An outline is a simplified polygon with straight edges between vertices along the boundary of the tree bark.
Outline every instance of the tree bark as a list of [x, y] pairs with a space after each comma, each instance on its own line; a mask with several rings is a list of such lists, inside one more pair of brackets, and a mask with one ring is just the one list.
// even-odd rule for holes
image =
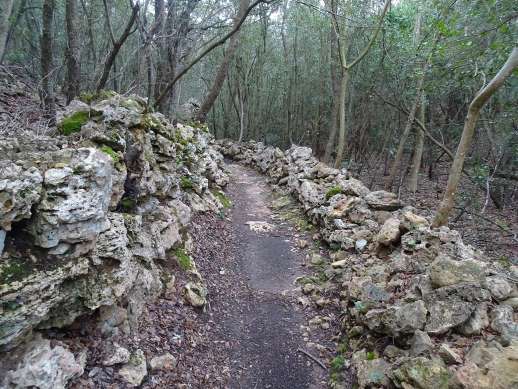
[[56, 114], [52, 69], [53, 59], [53, 47], [52, 43], [53, 39], [53, 33], [52, 29], [54, 16], [55, 4], [54, 0], [44, 0], [42, 8], [42, 32], [40, 42], [41, 57], [42, 99], [44, 110], [44, 116], [49, 122], [49, 126], [55, 126]]
[[68, 103], [80, 94], [81, 71], [80, 56], [79, 33], [79, 25], [77, 17], [77, 0], [66, 0], [65, 8], [66, 18], [67, 42], [68, 46], [66, 50], [67, 75], [66, 82], [66, 98]]
[[466, 155], [470, 148], [476, 125], [481, 109], [494, 93], [502, 86], [505, 81], [512, 73], [514, 69], [518, 67], [518, 47], [515, 47], [512, 51], [504, 65], [492, 80], [476, 94], [469, 107], [462, 134], [449, 175], [445, 193], [432, 224], [433, 227], [439, 227], [447, 224], [449, 215], [454, 206], [455, 197], [460, 180]]
[[9, 18], [11, 14], [13, 8], [14, 0], [0, 0], [0, 64], [3, 59], [7, 41], [7, 37], [9, 29]]
[[[222, 61], [219, 66], [213, 83], [197, 114], [197, 119], [201, 122], [205, 122], [207, 118], [207, 115], [211, 109], [221, 90], [228, 72], [229, 65], [239, 44], [239, 32], [237, 32], [229, 38], [229, 42]], [[248, 5], [248, 0], [240, 0], [239, 4], [239, 8], [233, 21], [233, 27], [235, 27], [244, 13]]]
[[[413, 158], [412, 157], [411, 167], [409, 175], [408, 186], [409, 191], [413, 193], [417, 192], [419, 172], [420, 171], [423, 152], [425, 136], [424, 131], [420, 128], [417, 130], [416, 137]], [[426, 98], [423, 92], [421, 96], [420, 113], [420, 119], [423, 124], [425, 121]]]
[[140, 7], [138, 3], [134, 3], [131, 16], [122, 34], [118, 40], [113, 44], [111, 49], [104, 63], [103, 70], [96, 87], [97, 92], [101, 91], [105, 86], [116, 57], [120, 49], [126, 40], [129, 36], [132, 28], [136, 20]]

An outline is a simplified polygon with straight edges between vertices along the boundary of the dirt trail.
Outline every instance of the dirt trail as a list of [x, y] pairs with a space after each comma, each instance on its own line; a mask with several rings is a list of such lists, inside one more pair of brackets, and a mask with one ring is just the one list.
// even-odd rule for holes
[[[243, 299], [235, 301], [230, 307], [230, 319], [223, 324], [230, 336], [236, 340], [232, 353], [232, 375], [231, 388], [248, 388], [297, 389], [322, 387], [321, 380], [322, 370], [297, 350], [305, 346], [299, 325], [305, 324], [305, 319], [296, 303], [296, 288], [293, 282], [297, 276], [303, 275], [302, 265], [304, 253], [294, 248], [294, 230], [290, 226], [272, 219], [272, 211], [268, 206], [272, 202], [271, 191], [264, 178], [248, 168], [233, 164], [230, 168], [232, 177], [228, 193], [233, 202], [232, 217], [233, 235], [235, 243], [237, 270], [247, 280], [240, 288], [246, 288], [248, 293], [242, 294]], [[262, 232], [254, 231], [247, 222], [265, 222], [274, 227], [269, 231]]]

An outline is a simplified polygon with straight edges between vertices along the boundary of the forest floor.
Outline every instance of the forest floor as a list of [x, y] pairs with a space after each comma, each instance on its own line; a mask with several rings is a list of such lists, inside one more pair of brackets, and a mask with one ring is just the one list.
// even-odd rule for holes
[[[140, 320], [139, 332], [136, 336], [120, 335], [110, 340], [132, 351], [140, 348], [148, 359], [169, 352], [176, 358], [176, 369], [148, 372], [142, 388], [215, 388], [250, 389], [259, 388], [286, 389], [314, 389], [327, 387], [329, 361], [334, 357], [333, 328], [337, 328], [337, 314], [326, 308], [315, 310], [296, 284], [296, 278], [312, 273], [308, 259], [312, 253], [321, 251], [318, 245], [312, 242], [310, 225], [304, 223], [298, 206], [288, 197], [273, 193], [265, 178], [247, 167], [231, 164], [231, 178], [227, 193], [233, 206], [220, 215], [200, 214], [193, 219], [192, 235], [195, 248], [192, 256], [208, 290], [208, 304], [203, 311], [185, 305], [180, 295], [183, 278], [181, 274], [176, 277], [177, 290], [147, 307], [148, 311]], [[114, 368], [102, 366], [107, 354], [106, 340], [94, 331], [87, 331], [88, 335], [70, 332], [63, 340], [70, 344], [79, 342], [90, 350], [85, 374], [73, 384], [73, 388], [125, 388], [125, 384]], [[326, 327], [310, 325], [309, 321], [314, 317], [323, 318]]]
[[[502, 209], [497, 209], [489, 199], [485, 208], [486, 194], [472, 183], [463, 177], [455, 208], [449, 220], [449, 227], [460, 232], [464, 242], [468, 243], [485, 252], [489, 258], [497, 260], [504, 259], [518, 264], [518, 193], [514, 193], [507, 198], [514, 198], [514, 201], [506, 203]], [[423, 171], [419, 176], [418, 191], [414, 194], [407, 189], [404, 180], [402, 185], [396, 185], [393, 189], [405, 204], [413, 206], [420, 210], [420, 214], [432, 216], [442, 200], [443, 190], [446, 186], [450, 163], [439, 163], [435, 167], [432, 179]], [[383, 189], [385, 179], [378, 166], [371, 169], [365, 168], [357, 175], [353, 169], [351, 174], [360, 180], [372, 190]]]

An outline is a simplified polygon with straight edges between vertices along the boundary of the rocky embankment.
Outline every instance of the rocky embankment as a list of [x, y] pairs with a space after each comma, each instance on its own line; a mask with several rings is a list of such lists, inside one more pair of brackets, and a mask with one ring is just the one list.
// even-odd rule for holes
[[339, 380], [345, 371], [354, 372], [359, 387], [440, 388], [518, 388], [518, 324], [515, 316], [518, 305], [518, 266], [486, 256], [481, 252], [463, 242], [459, 233], [446, 227], [430, 228], [430, 220], [419, 215], [416, 210], [401, 203], [393, 193], [370, 190], [343, 170], [334, 169], [316, 160], [308, 148], [294, 146], [286, 152], [254, 142], [239, 144], [221, 140], [219, 150], [226, 156], [256, 168], [270, 177], [274, 185], [287, 189], [299, 200], [309, 218], [319, 229], [319, 236], [330, 248], [330, 261], [318, 265], [318, 275], [301, 280], [303, 290], [318, 306], [333, 305], [343, 313], [337, 357], [331, 365], [331, 379], [335, 387], [343, 387]]
[[[0, 347], [2, 358], [0, 387], [63, 388], [70, 379], [82, 374], [85, 362], [85, 350], [69, 350], [60, 342], [43, 338], [40, 331], [69, 326], [86, 315], [97, 315], [99, 330], [108, 337], [119, 332], [130, 333], [138, 331], [138, 320], [145, 304], [167, 290], [171, 275], [166, 269], [170, 261], [187, 262], [192, 244], [188, 230], [191, 213], [221, 209], [221, 190], [228, 182], [221, 154], [211, 146], [211, 137], [206, 128], [169, 123], [162, 114], [146, 112], [146, 103], [139, 98], [108, 94], [88, 102], [74, 101], [60, 115], [58, 122], [59, 137], [41, 137], [35, 134], [25, 137], [0, 138]], [[184, 286], [184, 298], [194, 306], [204, 305], [205, 289], [193, 263], [188, 263], [192, 280]], [[139, 355], [131, 355], [124, 349], [113, 357], [124, 365], [120, 372], [133, 385], [144, 377], [139, 372]]]

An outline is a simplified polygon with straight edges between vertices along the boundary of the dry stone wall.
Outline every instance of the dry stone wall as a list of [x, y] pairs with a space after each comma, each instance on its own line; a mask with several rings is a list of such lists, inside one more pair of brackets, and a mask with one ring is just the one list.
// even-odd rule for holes
[[401, 203], [395, 194], [384, 191], [371, 191], [359, 181], [349, 176], [346, 170], [333, 169], [314, 158], [310, 148], [294, 146], [285, 152], [256, 142], [240, 143], [220, 141], [220, 151], [227, 156], [259, 170], [270, 177], [273, 184], [288, 189], [300, 202], [310, 220], [319, 228], [321, 238], [331, 247], [331, 259], [325, 269], [326, 281], [321, 284], [310, 278], [304, 280], [303, 291], [315, 301], [323, 301], [322, 295], [332, 298], [337, 307], [345, 313], [341, 329], [342, 341], [348, 351], [345, 366], [356, 372], [358, 387], [445, 388], [518, 388], [518, 325], [516, 313], [518, 306], [518, 266], [486, 257], [482, 252], [463, 242], [459, 233], [446, 227], [431, 228], [429, 220], [414, 209]]
[[[17, 360], [3, 363], [4, 374], [0, 374], [0, 387], [64, 387], [69, 379], [81, 374], [85, 359], [73, 355], [62, 347], [34, 335], [39, 329], [58, 328], [69, 325], [82, 315], [99, 312], [99, 328], [106, 334], [136, 331], [139, 316], [145, 303], [162, 293], [170, 275], [162, 269], [167, 262], [176, 260], [176, 254], [187, 255], [191, 246], [188, 230], [191, 213], [221, 209], [218, 193], [228, 182], [222, 155], [211, 146], [212, 139], [206, 128], [171, 123], [161, 114], [147, 112], [145, 102], [136, 96], [128, 97], [110, 94], [87, 103], [75, 100], [60, 115], [58, 126], [62, 136], [50, 137], [0, 138], [0, 349], [5, 357], [15, 356]], [[188, 293], [205, 293], [200, 278], [195, 277]]]

